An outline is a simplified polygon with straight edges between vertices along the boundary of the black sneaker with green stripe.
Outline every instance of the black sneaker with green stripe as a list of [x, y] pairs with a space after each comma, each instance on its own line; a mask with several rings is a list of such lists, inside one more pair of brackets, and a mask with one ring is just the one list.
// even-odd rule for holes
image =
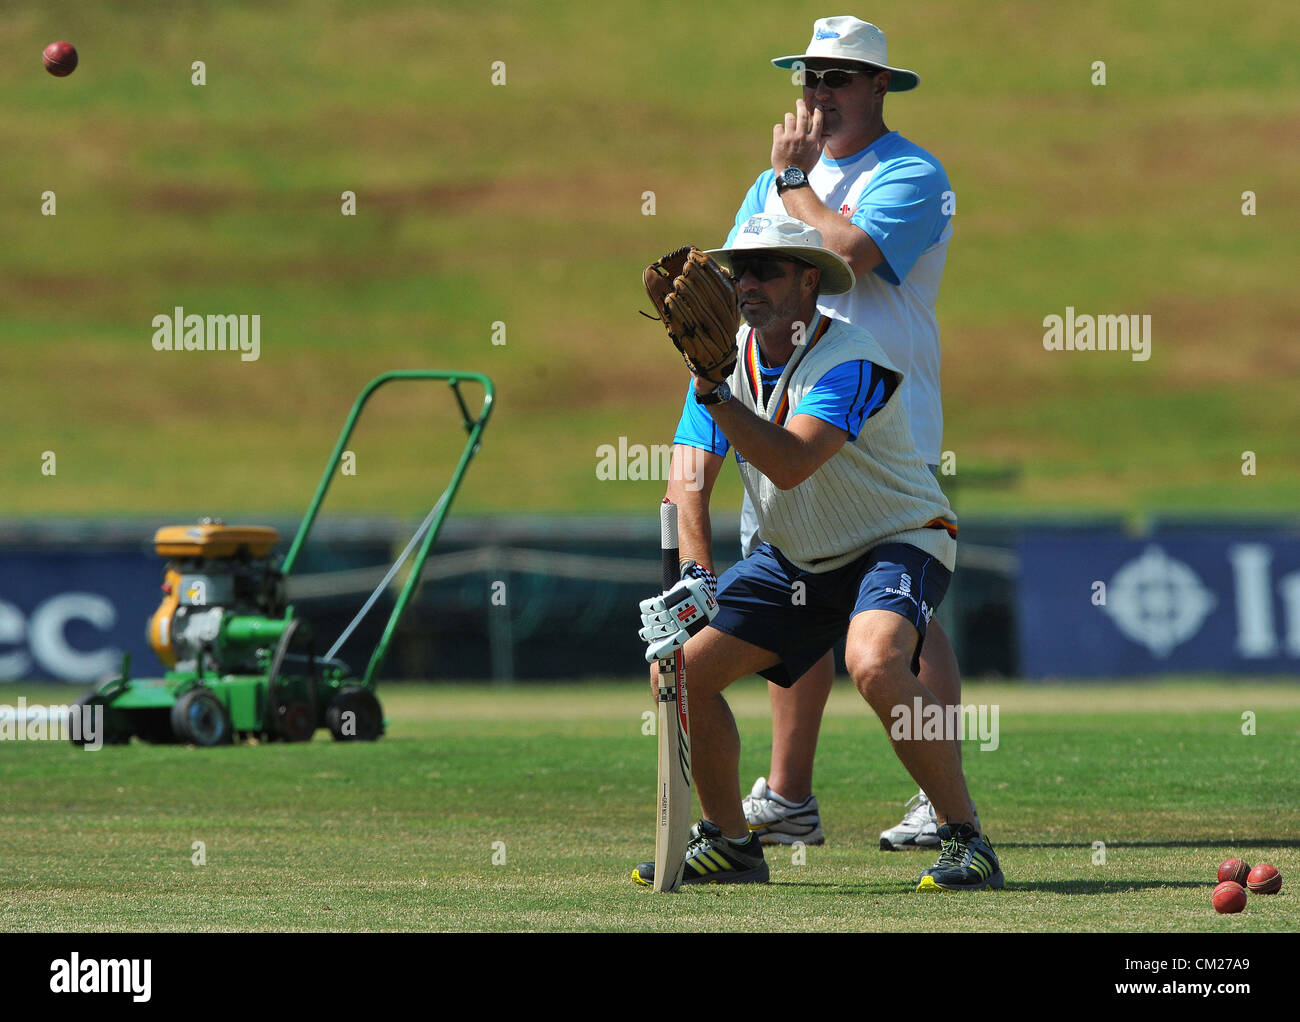
[[[752, 834], [743, 844], [736, 844], [724, 837], [720, 828], [705, 819], [693, 826], [687, 849], [682, 884], [730, 883], [765, 883], [769, 881], [769, 871], [758, 835]], [[654, 880], [654, 862], [642, 862], [633, 869], [632, 879], [639, 884], [652, 885]]]
[[942, 851], [936, 863], [921, 874], [916, 890], [970, 890], [1001, 889], [1005, 883], [997, 857], [991, 846], [970, 822], [953, 826], [946, 824], [938, 828], [937, 833], [941, 843]]

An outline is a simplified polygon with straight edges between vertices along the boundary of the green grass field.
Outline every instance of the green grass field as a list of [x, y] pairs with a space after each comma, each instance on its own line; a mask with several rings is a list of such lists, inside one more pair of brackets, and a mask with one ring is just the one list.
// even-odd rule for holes
[[[458, 505], [465, 511], [639, 510], [663, 488], [656, 482], [601, 483], [594, 474], [599, 444], [669, 442], [685, 372], [657, 326], [642, 320], [641, 267], [684, 240], [718, 244], [770, 151], [771, 125], [794, 103], [795, 91], [767, 59], [805, 44], [820, 3], [725, 0], [691, 8], [687, 24], [644, 4], [289, 0], [172, 5], [51, 1], [6, 4], [0, 70], [0, 201], [6, 242], [0, 247], [1, 511], [20, 514], [146, 512], [230, 514], [298, 510], [305, 502], [352, 396], [377, 371], [418, 367], [487, 371], [501, 386], [498, 414]], [[1071, 4], [879, 1], [866, 13], [888, 31], [891, 57], [922, 72], [922, 88], [886, 103], [886, 122], [943, 160], [959, 200], [941, 301], [947, 438], [959, 472], [1018, 463], [1024, 475], [1007, 491], [963, 487], [961, 511], [1293, 511], [1300, 489], [1300, 464], [1292, 455], [1296, 349], [1300, 135], [1294, 129], [1300, 8], [1285, 0], [1256, 3], [1102, 0]], [[414, 396], [381, 414], [374, 441], [387, 458], [335, 494], [341, 508], [408, 512], [426, 501], [459, 433], [450, 412], [431, 431]], [[154, 352], [151, 318], [178, 305], [191, 312], [262, 315], [262, 358]], [[1152, 358], [1043, 351], [1043, 318], [1069, 306], [1081, 312], [1152, 315]], [[81, 67], [60, 81], [41, 70], [40, 48], [57, 37], [79, 46]], [[343, 191], [356, 192], [358, 216], [339, 215]], [[1258, 475], [1241, 475], [1242, 452], [1256, 452]], [[41, 474], [43, 452], [57, 455], [57, 476]], [[1257, 216], [1241, 215], [1246, 190], [1257, 194]], [[45, 191], [57, 196], [57, 216], [40, 214]], [[1107, 62], [1107, 84], [1090, 83], [1096, 60]], [[207, 85], [190, 84], [196, 60], [205, 61]], [[655, 216], [641, 215], [645, 190], [656, 193]], [[722, 492], [734, 503], [739, 484], [726, 472]], [[505, 85], [491, 84], [493, 61], [504, 61]], [[506, 324], [506, 344], [491, 344], [494, 322]]]
[[[766, 887], [694, 888], [662, 897], [629, 882], [631, 865], [653, 854], [655, 745], [640, 729], [649, 703], [643, 683], [519, 688], [389, 686], [381, 691], [392, 727], [376, 744], [249, 745], [208, 750], [134, 744], [89, 753], [56, 743], [0, 742], [0, 931], [470, 930], [475, 931], [1296, 931], [1300, 858], [1300, 693], [1289, 687], [1195, 679], [1180, 684], [1074, 688], [968, 685], [965, 700], [1000, 707], [1000, 748], [986, 753], [969, 744], [964, 758], [983, 821], [1002, 858], [1008, 886], [999, 893], [917, 895], [910, 882], [933, 855], [879, 852], [876, 839], [914, 789], [890, 752], [882, 730], [847, 683], [836, 688], [824, 726], [816, 784], [829, 841], [795, 865], [790, 850], [768, 852], [774, 881]], [[1208, 902], [1218, 862], [1232, 854], [1277, 865], [1286, 879], [1280, 896], [1254, 896], [1239, 916], [1217, 916]], [[764, 690], [750, 681], [731, 690], [744, 744], [742, 781], [767, 772], [770, 729]], [[66, 689], [7, 686], [0, 700], [66, 701]], [[1256, 714], [1256, 735], [1240, 732], [1245, 710]], [[207, 865], [192, 864], [196, 841], [203, 841]], [[1105, 843], [1105, 864], [1093, 864], [1097, 841]]]

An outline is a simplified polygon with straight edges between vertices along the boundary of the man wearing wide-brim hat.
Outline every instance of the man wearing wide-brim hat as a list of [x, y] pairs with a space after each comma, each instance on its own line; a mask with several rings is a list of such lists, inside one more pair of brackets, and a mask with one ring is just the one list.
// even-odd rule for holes
[[[882, 108], [888, 93], [912, 93], [921, 82], [918, 74], [891, 61], [883, 31], [853, 16], [818, 18], [807, 46], [800, 52], [777, 57], [771, 63], [790, 72], [803, 88], [794, 110], [772, 129], [771, 168], [761, 173], [739, 209], [728, 245], [748, 218], [757, 213], [787, 213], [819, 229], [828, 248], [843, 257], [856, 273], [856, 285], [843, 295], [822, 297], [821, 309], [866, 329], [903, 373], [902, 399], [917, 447], [926, 463], [937, 470], [943, 448], [939, 333], [935, 309], [952, 227], [955, 198], [942, 165], [934, 156], [885, 125]], [[770, 687], [774, 734], [770, 774], [757, 780], [745, 804], [750, 823], [767, 843], [823, 842], [820, 811], [812, 791], [813, 764], [821, 716], [834, 679], [834, 660], [828, 656], [791, 690]], [[879, 835], [882, 850], [939, 846], [942, 820], [924, 790], [912, 799], [902, 821]], [[921, 659], [921, 679], [946, 705], [960, 704], [960, 678], [950, 642], [937, 622], [929, 631]], [[742, 512], [743, 549], [755, 543], [755, 516], [747, 500]]]
[[[777, 686], [790, 687], [847, 633], [846, 661], [859, 691], [888, 728], [896, 707], [937, 709], [936, 699], [916, 678], [923, 640], [955, 566], [956, 520], [948, 501], [916, 449], [901, 400], [903, 375], [867, 331], [819, 311], [818, 295], [849, 293], [856, 279], [846, 259], [826, 247], [818, 230], [783, 213], [758, 213], [740, 225], [731, 244], [709, 253], [731, 271], [743, 324], [737, 334], [738, 358], [727, 379], [717, 384], [704, 375], [693, 376], [676, 433], [667, 496], [678, 508], [678, 546], [685, 567], [682, 588], [642, 602], [642, 634], [649, 663], [682, 649], [689, 672], [693, 776], [704, 818], [692, 834], [683, 869], [683, 883], [762, 883], [770, 878], [760, 836], [750, 830], [738, 787], [739, 734], [722, 692], [736, 680], [756, 672]], [[747, 495], [756, 511], [762, 542], [714, 582], [709, 503], [723, 461], [733, 449]], [[956, 742], [893, 738], [899, 760], [951, 818], [954, 832], [969, 801]], [[941, 860], [921, 878], [919, 889], [1001, 887], [997, 856], [967, 821], [957, 835], [971, 861]], [[639, 863], [632, 879], [652, 885], [656, 863]], [[681, 621], [710, 622], [688, 634]], [[693, 603], [689, 614], [681, 613], [683, 591]]]

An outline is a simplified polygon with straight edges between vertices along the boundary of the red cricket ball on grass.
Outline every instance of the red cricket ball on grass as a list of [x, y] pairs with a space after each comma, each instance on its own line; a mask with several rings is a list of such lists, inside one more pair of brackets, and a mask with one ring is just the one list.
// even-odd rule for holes
[[76, 69], [78, 62], [77, 50], [69, 43], [65, 41], [55, 41], [46, 46], [43, 52], [43, 60], [46, 70], [52, 75], [59, 77], [65, 77], [69, 75]]
[[1282, 886], [1282, 878], [1279, 871], [1272, 864], [1262, 863], [1250, 870], [1247, 882], [1247, 887], [1251, 893], [1260, 894], [1275, 894], [1279, 892]]
[[1245, 888], [1233, 881], [1224, 881], [1216, 886], [1212, 895], [1212, 903], [1216, 911], [1222, 914], [1231, 914], [1240, 912], [1245, 908], [1247, 901], [1247, 894]]
[[1219, 865], [1217, 875], [1218, 882], [1231, 881], [1243, 886], [1247, 883], [1247, 879], [1251, 868], [1243, 859], [1233, 857], [1226, 860]]

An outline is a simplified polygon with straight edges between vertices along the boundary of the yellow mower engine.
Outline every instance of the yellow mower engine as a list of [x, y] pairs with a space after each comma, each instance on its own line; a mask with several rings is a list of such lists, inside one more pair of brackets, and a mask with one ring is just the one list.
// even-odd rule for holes
[[148, 639], [156, 655], [170, 669], [194, 669], [205, 650], [209, 655], [203, 667], [226, 672], [257, 669], [249, 648], [224, 641], [223, 619], [233, 616], [282, 617], [285, 609], [284, 587], [278, 559], [272, 554], [279, 537], [273, 528], [257, 526], [228, 526], [219, 520], [203, 519], [198, 525], [162, 527], [154, 539], [157, 554], [169, 558], [162, 587], [164, 597], [148, 623]]

